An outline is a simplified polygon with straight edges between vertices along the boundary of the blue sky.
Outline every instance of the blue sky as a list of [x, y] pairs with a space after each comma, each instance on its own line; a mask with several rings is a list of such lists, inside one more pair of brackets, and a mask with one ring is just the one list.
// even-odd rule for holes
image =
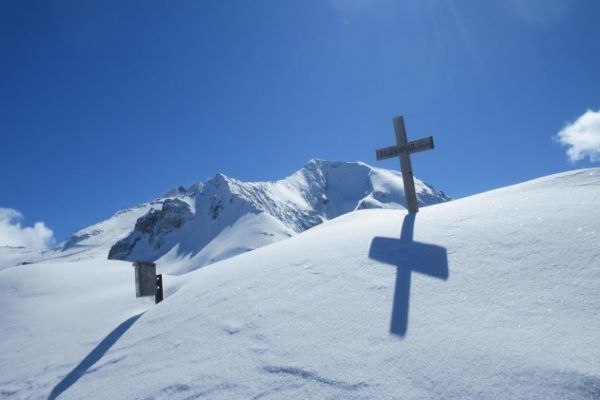
[[271, 180], [285, 177], [313, 158], [360, 161], [388, 168], [399, 168], [396, 160], [376, 162], [374, 149], [393, 144], [392, 117], [404, 114], [410, 140], [433, 134], [437, 149], [413, 156], [415, 175], [456, 198], [564, 170], [594, 166], [593, 156], [572, 162], [554, 136], [589, 110], [600, 110], [600, 2], [592, 0], [452, 1], [341, 0], [199, 1], [4, 1], [0, 3], [0, 207], [15, 209], [24, 214], [23, 226], [43, 220], [60, 241], [75, 230], [110, 216], [113, 212], [151, 199], [171, 188], [209, 178], [219, 171], [242, 180]]

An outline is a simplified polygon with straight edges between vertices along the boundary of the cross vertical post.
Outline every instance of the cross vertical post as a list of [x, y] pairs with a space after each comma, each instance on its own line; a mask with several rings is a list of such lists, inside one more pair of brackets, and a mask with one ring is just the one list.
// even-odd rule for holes
[[[407, 206], [409, 213], [414, 213], [418, 212], [418, 208], [411, 160], [408, 152], [400, 152], [400, 163]], [[396, 141], [398, 146], [404, 145], [408, 142], [404, 122], [403, 116], [394, 118], [394, 125], [396, 137]]]

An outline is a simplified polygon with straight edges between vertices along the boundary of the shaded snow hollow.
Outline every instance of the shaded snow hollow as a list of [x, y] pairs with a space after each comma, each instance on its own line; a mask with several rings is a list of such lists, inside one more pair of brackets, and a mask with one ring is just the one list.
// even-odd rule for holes
[[160, 305], [133, 297], [133, 273], [129, 263], [98, 259], [76, 262], [35, 264], [0, 271], [1, 334], [0, 395], [7, 398], [114, 399], [271, 399], [304, 398], [365, 399], [600, 399], [600, 208], [600, 168], [564, 173], [450, 202], [422, 208], [413, 221], [404, 210], [377, 209], [353, 211], [293, 237], [180, 276], [163, 276], [167, 296]]

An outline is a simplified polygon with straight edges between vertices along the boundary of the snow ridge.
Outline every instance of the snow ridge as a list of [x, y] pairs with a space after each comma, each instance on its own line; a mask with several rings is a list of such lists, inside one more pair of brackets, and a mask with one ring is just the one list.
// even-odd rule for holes
[[[346, 162], [311, 160], [301, 169], [286, 179], [273, 182], [243, 182], [219, 173], [213, 178], [205, 182], [195, 184], [186, 189], [181, 187], [169, 191], [166, 195], [173, 197], [163, 201], [162, 208], [152, 209], [138, 219], [132, 232], [112, 246], [109, 252], [108, 259], [133, 260], [168, 260], [176, 269], [168, 272], [182, 273], [277, 241], [297, 234], [328, 220], [357, 209], [378, 208], [402, 208], [406, 202], [400, 173], [375, 168], [361, 162]], [[416, 180], [418, 199], [421, 206], [438, 203], [449, 200], [447, 196], [421, 181]]]
[[[42, 252], [25, 249], [19, 252], [0, 249], [0, 269], [35, 262], [67, 261], [72, 262], [95, 258], [99, 256], [128, 261], [140, 260], [157, 261], [170, 267], [163, 272], [182, 273], [288, 238], [324, 222], [354, 210], [378, 208], [403, 208], [406, 202], [401, 173], [373, 167], [361, 162], [344, 162], [312, 159], [302, 168], [285, 179], [271, 182], [243, 182], [219, 173], [209, 180], [186, 187], [180, 186], [149, 202], [116, 212], [112, 217], [78, 231], [56, 248]], [[415, 178], [419, 206], [425, 206], [450, 200], [445, 194]]]

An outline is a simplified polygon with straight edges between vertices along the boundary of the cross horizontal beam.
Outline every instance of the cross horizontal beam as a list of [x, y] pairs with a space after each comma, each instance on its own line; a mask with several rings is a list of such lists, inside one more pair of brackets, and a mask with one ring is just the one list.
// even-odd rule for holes
[[434, 148], [433, 136], [424, 138], [416, 140], [400, 145], [396, 145], [383, 148], [376, 150], [376, 154], [377, 160], [382, 160], [390, 158], [396, 157], [403, 153], [415, 153], [432, 149]]

